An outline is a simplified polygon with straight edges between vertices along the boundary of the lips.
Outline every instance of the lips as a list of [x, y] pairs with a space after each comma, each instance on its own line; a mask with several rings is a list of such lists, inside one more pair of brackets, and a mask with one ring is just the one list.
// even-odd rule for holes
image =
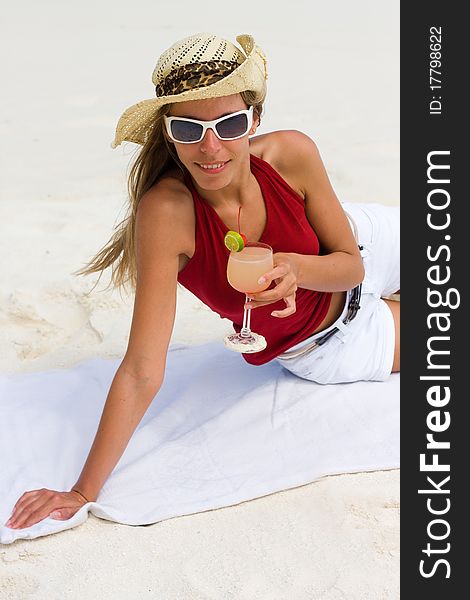
[[229, 161], [218, 161], [220, 162], [204, 163], [194, 163], [199, 167], [202, 172], [209, 174], [214, 174], [219, 173], [224, 170], [225, 166], [227, 165]]

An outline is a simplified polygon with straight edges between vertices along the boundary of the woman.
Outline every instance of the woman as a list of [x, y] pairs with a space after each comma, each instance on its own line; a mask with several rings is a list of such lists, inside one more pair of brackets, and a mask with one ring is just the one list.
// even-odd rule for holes
[[[249, 241], [263, 240], [274, 248], [274, 268], [263, 276], [270, 287], [265, 291], [252, 295], [248, 303], [258, 330], [268, 341], [266, 350], [242, 356], [253, 364], [262, 364], [274, 359], [297, 375], [324, 384], [364, 379], [383, 380], [399, 368], [399, 303], [381, 298], [399, 290], [397, 210], [376, 205], [341, 205], [334, 193], [314, 141], [298, 131], [278, 131], [251, 138], [259, 126], [266, 89], [266, 58], [250, 35], [236, 37], [244, 52], [230, 42], [211, 34], [198, 34], [178, 42], [161, 55], [153, 75], [157, 97], [130, 107], [122, 116], [117, 127], [114, 148], [126, 139], [143, 145], [129, 177], [130, 213], [111, 240], [81, 273], [101, 272], [111, 265], [114, 284], [131, 283], [135, 289], [135, 303], [128, 348], [112, 382], [92, 448], [78, 480], [70, 491], [34, 490], [21, 495], [7, 524], [10, 528], [25, 528], [46, 518], [70, 519], [84, 503], [93, 501], [120, 458], [136, 428], [163, 382], [167, 352], [175, 318], [177, 283], [184, 284], [216, 312], [231, 319], [239, 331], [244, 297], [230, 287], [226, 279], [228, 252], [224, 245], [225, 232], [240, 228]], [[356, 227], [359, 245], [352, 231]]]

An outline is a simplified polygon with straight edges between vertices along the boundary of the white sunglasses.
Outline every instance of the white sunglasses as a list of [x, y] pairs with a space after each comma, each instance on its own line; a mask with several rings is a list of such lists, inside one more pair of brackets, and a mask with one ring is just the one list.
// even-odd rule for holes
[[211, 121], [203, 121], [182, 117], [169, 116], [164, 116], [167, 133], [173, 141], [186, 144], [198, 142], [202, 140], [207, 129], [211, 129], [220, 140], [225, 141], [238, 139], [246, 135], [252, 126], [253, 122], [253, 105], [248, 109], [238, 111]]

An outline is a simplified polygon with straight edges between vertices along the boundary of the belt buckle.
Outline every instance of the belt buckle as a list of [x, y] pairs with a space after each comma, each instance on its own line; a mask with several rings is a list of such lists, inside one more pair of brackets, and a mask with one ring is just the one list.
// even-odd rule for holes
[[347, 313], [343, 321], [344, 324], [346, 324], [353, 320], [357, 314], [357, 313], [360, 308], [361, 291], [362, 287], [362, 282], [352, 290]]

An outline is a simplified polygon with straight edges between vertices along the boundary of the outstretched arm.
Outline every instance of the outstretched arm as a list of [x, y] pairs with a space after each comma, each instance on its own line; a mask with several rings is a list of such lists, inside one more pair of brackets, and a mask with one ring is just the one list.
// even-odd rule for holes
[[101, 488], [126, 448], [129, 440], [163, 382], [167, 351], [174, 322], [176, 307], [176, 287], [180, 247], [180, 242], [174, 220], [174, 210], [171, 199], [150, 195], [142, 199], [137, 216], [136, 235], [137, 286], [128, 348], [111, 387], [95, 440], [82, 472], [75, 485], [88, 499], [96, 499]]
[[178, 217], [171, 195], [161, 194], [163, 185], [160, 188], [142, 198], [137, 215], [136, 236], [137, 284], [132, 322], [127, 352], [113, 379], [93, 443], [80, 476], [73, 487], [79, 492], [62, 492], [44, 489], [25, 492], [15, 505], [13, 516], [8, 522], [8, 526], [14, 528], [29, 527], [59, 510], [61, 520], [70, 519], [85, 503], [85, 499], [95, 502], [102, 487], [124, 452], [134, 432], [161, 385], [163, 381], [167, 351], [175, 318], [177, 281], [179, 258], [184, 242], [184, 234], [177, 229]]

